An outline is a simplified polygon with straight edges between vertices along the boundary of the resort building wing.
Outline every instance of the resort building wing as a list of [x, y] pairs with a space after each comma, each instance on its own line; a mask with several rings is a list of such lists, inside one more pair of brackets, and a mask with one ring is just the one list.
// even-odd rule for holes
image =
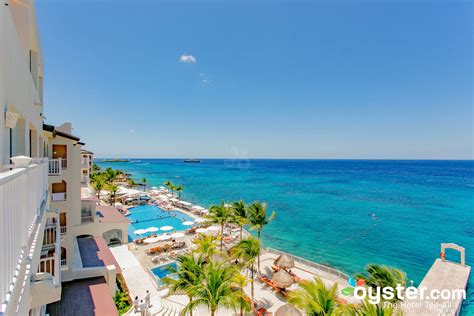
[[45, 124], [43, 97], [43, 66], [41, 46], [38, 34], [34, 1], [30, 0], [2, 1], [0, 8], [0, 100], [2, 112], [0, 127], [0, 249], [3, 254], [0, 258], [0, 315], [65, 315], [65, 311], [75, 308], [74, 301], [82, 296], [81, 307], [96, 313], [118, 314], [113, 299], [116, 289], [116, 274], [122, 272], [106, 244], [112, 240], [117, 243], [126, 242], [128, 222], [121, 214], [96, 210], [97, 200], [87, 187], [92, 166], [93, 153], [84, 149], [79, 137], [74, 135], [71, 122], [56, 126]]

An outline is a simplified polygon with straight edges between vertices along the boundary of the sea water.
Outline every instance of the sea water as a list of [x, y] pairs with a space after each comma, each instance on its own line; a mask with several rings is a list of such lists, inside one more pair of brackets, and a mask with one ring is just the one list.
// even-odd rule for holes
[[[132, 173], [135, 180], [148, 179], [148, 186], [160, 186], [166, 180], [185, 186], [181, 198], [205, 207], [225, 201], [234, 201], [242, 199], [249, 203], [256, 200], [267, 202], [269, 211], [275, 211], [277, 215], [273, 222], [264, 228], [262, 237], [264, 246], [276, 248], [314, 261], [332, 266], [350, 274], [362, 271], [368, 263], [386, 264], [404, 270], [416, 286], [439, 255], [441, 242], [452, 242], [465, 247], [467, 264], [474, 266], [474, 161], [404, 161], [338, 160], [203, 160], [199, 163], [185, 163], [181, 160], [157, 159], [133, 159], [127, 163], [98, 163], [102, 167], [110, 167]], [[468, 296], [463, 309], [463, 314], [474, 313], [474, 277], [471, 273]], [[446, 258], [459, 261], [459, 254], [449, 251]]]

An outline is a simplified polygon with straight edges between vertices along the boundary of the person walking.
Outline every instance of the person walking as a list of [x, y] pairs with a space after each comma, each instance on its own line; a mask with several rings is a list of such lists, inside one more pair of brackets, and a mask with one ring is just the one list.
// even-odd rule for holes
[[136, 296], [133, 302], [134, 310], [135, 313], [139, 312], [138, 311], [138, 305], [139, 301], [138, 296]]
[[139, 308], [140, 312], [140, 315], [143, 316], [147, 316], [147, 307], [145, 303], [142, 298], [142, 300], [140, 300]]
[[146, 294], [145, 299], [146, 305], [147, 307], [151, 307], [151, 296], [149, 290], [146, 290]]

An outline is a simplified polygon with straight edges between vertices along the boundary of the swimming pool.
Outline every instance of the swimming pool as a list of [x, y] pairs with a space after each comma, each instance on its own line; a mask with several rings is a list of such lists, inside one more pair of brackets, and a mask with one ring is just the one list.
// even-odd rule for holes
[[174, 269], [178, 269], [177, 262], [173, 262], [168, 264], [163, 265], [150, 269], [150, 270], [155, 277], [156, 279], [157, 285], [160, 287], [164, 285], [164, 283], [161, 279], [165, 277], [169, 277], [174, 279], [178, 279], [177, 278], [176, 274], [170, 272], [170, 268]]
[[[129, 241], [152, 234], [148, 233], [139, 236], [133, 232], [140, 229], [146, 229], [150, 227], [155, 227], [159, 228], [163, 226], [172, 226], [177, 231], [184, 231], [190, 227], [182, 225], [182, 221], [193, 221], [193, 218], [179, 211], [165, 211], [154, 205], [143, 205], [135, 207], [129, 209], [131, 214], [128, 217], [131, 223], [128, 230]], [[161, 232], [156, 232], [155, 234]]]

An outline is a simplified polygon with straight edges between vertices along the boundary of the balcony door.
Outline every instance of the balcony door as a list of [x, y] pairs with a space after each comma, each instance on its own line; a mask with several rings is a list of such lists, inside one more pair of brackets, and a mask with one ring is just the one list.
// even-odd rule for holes
[[53, 145], [52, 148], [53, 154], [52, 152], [52, 157], [53, 159], [57, 159], [61, 158], [62, 160], [62, 169], [66, 169], [67, 167], [67, 145]]

